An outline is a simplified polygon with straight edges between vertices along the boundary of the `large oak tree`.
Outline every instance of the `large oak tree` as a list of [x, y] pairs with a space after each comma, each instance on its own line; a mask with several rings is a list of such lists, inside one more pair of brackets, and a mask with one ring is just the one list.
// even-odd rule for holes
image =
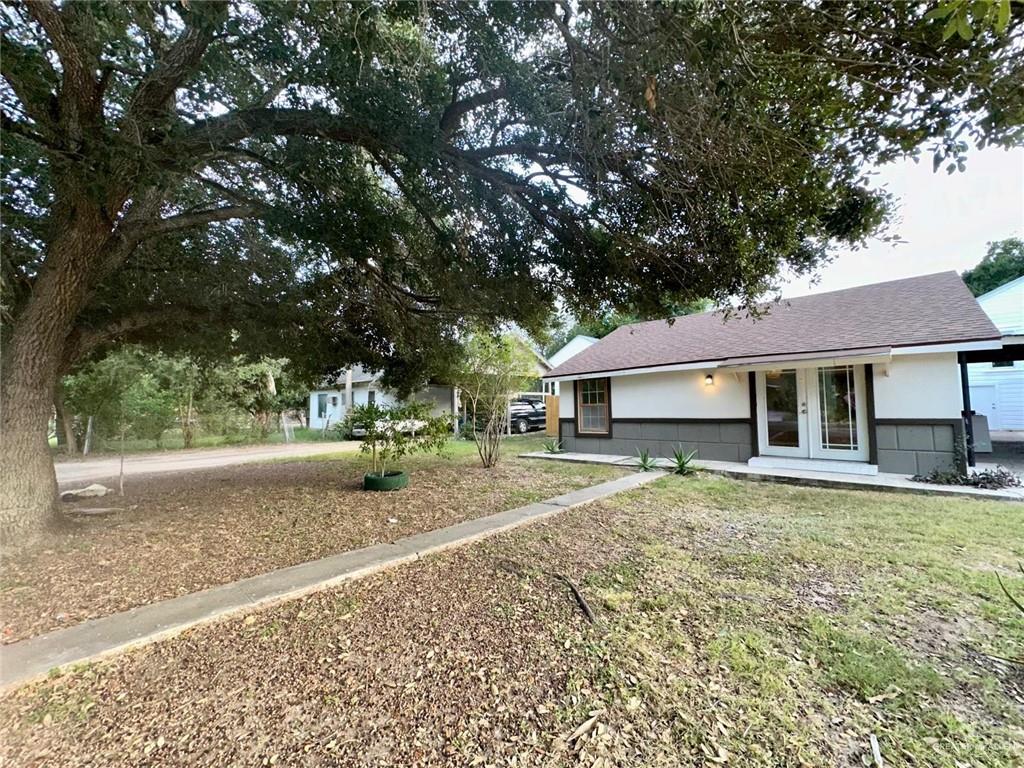
[[24, 540], [54, 516], [55, 479], [45, 437], [56, 380], [100, 346], [121, 338], [169, 345], [240, 344], [293, 359], [378, 362], [410, 377], [428, 368], [463, 321], [537, 323], [557, 294], [577, 313], [621, 307], [645, 313], [698, 298], [752, 300], [783, 270], [811, 271], [838, 241], [858, 242], [884, 219], [887, 201], [866, 182], [863, 167], [926, 147], [941, 161], [956, 163], [969, 143], [1019, 141], [1022, 108], [1020, 6], [1001, 32], [982, 28], [943, 41], [944, 20], [926, 17], [930, 4], [845, 2], [497, 3], [159, 2], [107, 3], [28, 1], [3, 7], [3, 301], [1, 534]]

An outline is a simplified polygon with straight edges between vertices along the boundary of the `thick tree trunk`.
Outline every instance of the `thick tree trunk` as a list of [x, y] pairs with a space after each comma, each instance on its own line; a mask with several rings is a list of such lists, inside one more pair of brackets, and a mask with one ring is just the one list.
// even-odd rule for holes
[[53, 461], [47, 440], [47, 427], [52, 400], [52, 386], [34, 382], [23, 376], [12, 375], [4, 387], [2, 429], [0, 433], [0, 541], [5, 548], [29, 543], [55, 521], [57, 486]]
[[54, 235], [30, 298], [14, 322], [9, 342], [4, 350], [0, 375], [0, 468], [0, 533], [4, 546], [20, 546], [29, 542], [57, 520], [57, 486], [52, 458], [47, 441], [48, 424], [67, 339], [85, 302], [101, 251], [110, 239], [111, 223], [99, 206], [84, 199], [72, 207], [65, 207], [54, 219]]
[[55, 388], [54, 405], [56, 414], [58, 445], [62, 447], [68, 455], [74, 455], [78, 453], [77, 436], [74, 429], [73, 417], [68, 414], [66, 410], [62, 384], [58, 381]]

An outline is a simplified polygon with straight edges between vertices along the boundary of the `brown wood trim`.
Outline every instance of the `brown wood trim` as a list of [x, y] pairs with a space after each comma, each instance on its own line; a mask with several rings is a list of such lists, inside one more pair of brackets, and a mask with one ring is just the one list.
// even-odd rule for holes
[[580, 384], [583, 380], [573, 380], [574, 396], [574, 402], [575, 438], [590, 439], [588, 438], [607, 439], [612, 438], [613, 428], [612, 405], [611, 378], [609, 376], [599, 380], [604, 381], [607, 399], [608, 429], [606, 432], [581, 432], [579, 422], [581, 411], [580, 397], [582, 392]]
[[749, 370], [748, 375], [749, 403], [750, 414], [749, 421], [750, 425], [752, 442], [751, 447], [751, 454], [753, 458], [759, 456], [758, 412], [757, 409], [757, 388], [756, 373]]
[[877, 424], [875, 409], [874, 376], [873, 364], [868, 363], [864, 367], [865, 385], [866, 415], [869, 447], [868, 464], [878, 466]]

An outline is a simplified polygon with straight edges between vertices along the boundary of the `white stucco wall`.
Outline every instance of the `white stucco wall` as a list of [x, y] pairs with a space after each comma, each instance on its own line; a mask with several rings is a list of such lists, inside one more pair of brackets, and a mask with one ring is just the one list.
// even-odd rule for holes
[[[642, 374], [616, 377], [611, 379], [612, 418], [673, 418], [728, 419], [749, 417], [749, 401], [748, 378], [746, 373], [737, 374], [705, 370]], [[710, 372], [714, 377], [714, 384], [705, 385], [705, 376]]]
[[[700, 370], [694, 371], [655, 373], [611, 377], [612, 418], [653, 419], [669, 418], [690, 419], [724, 419], [749, 418], [749, 400], [748, 377], [746, 373], [726, 373], [719, 371]], [[559, 418], [573, 418], [575, 405], [573, 382], [562, 381], [559, 399]], [[714, 377], [714, 384], [705, 385], [705, 377], [710, 371]]]
[[[751, 414], [751, 397], [746, 374], [724, 373], [720, 371], [703, 370], [699, 371], [677, 371], [655, 374], [639, 374], [632, 376], [615, 376], [611, 378], [611, 419], [749, 419]], [[570, 381], [562, 381], [558, 401], [558, 416], [563, 419], [572, 419], [574, 390]], [[715, 378], [715, 383], [709, 386], [704, 379], [710, 372]]]
[[575, 414], [575, 401], [574, 386], [572, 381], [561, 381], [559, 389], [559, 418], [573, 418]]
[[960, 418], [962, 410], [962, 398], [960, 376], [956, 352], [935, 354], [895, 355], [887, 365], [877, 365], [874, 370], [875, 416], [883, 419], [894, 418], [940, 418], [945, 419]]

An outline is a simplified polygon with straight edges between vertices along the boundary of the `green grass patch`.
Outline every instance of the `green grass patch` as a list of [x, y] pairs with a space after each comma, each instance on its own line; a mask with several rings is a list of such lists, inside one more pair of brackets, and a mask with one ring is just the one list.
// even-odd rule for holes
[[830, 683], [852, 692], [865, 700], [896, 692], [912, 695], [921, 694], [938, 695], [946, 689], [946, 683], [938, 673], [924, 664], [912, 664], [896, 646], [885, 640], [860, 632], [838, 627], [822, 616], [811, 616], [808, 623], [808, 638], [804, 651], [818, 658], [824, 678]]

